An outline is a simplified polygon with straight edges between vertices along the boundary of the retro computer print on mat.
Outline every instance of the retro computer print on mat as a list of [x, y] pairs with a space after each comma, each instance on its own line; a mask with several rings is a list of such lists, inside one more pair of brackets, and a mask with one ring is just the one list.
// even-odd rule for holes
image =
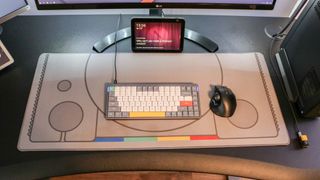
[[[146, 149], [203, 148], [250, 146], [262, 146], [285, 145], [289, 143], [288, 134], [270, 76], [263, 55], [259, 53], [231, 54], [173, 54], [119, 53], [117, 62], [119, 83], [169, 83], [188, 82], [197, 84], [199, 88], [199, 100], [201, 112], [201, 118], [195, 119], [138, 119], [128, 120], [106, 119], [104, 111], [104, 93], [105, 83], [111, 83], [114, 77], [114, 54], [42, 54], [39, 59], [24, 118], [18, 145], [18, 149], [22, 151], [87, 150], [123, 150]], [[210, 98], [213, 85], [223, 85], [229, 87], [236, 94], [237, 107], [233, 116], [226, 118], [215, 115], [209, 110]]]

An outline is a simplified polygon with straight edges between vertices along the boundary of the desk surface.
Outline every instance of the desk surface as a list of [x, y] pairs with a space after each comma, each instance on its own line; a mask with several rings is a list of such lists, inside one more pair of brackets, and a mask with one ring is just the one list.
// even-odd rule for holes
[[[105, 16], [92, 15], [88, 16], [26, 16], [16, 18], [4, 24], [4, 31], [0, 38], [4, 43], [15, 59], [15, 63], [11, 66], [0, 72], [0, 112], [1, 116], [0, 121], [0, 166], [6, 166], [18, 163], [49, 159], [58, 157], [65, 158], [68, 162], [72, 161], [81, 155], [91, 156], [107, 154], [111, 152], [19, 152], [17, 149], [17, 144], [24, 113], [38, 58], [40, 54], [45, 52], [58, 53], [85, 53], [92, 52], [92, 45], [107, 34], [113, 32], [116, 28], [117, 16]], [[308, 168], [320, 168], [320, 143], [317, 138], [320, 137], [320, 120], [308, 120], [300, 121], [299, 124], [301, 130], [308, 133], [310, 140], [310, 147], [306, 149], [299, 149], [295, 140], [295, 135], [292, 116], [289, 109], [288, 104], [277, 80], [271, 72], [280, 103], [286, 122], [291, 141], [290, 146], [270, 147], [232, 148], [210, 149], [168, 150], [163, 150], [163, 152], [187, 152], [191, 153], [221, 155], [257, 160], [285, 165], [293, 167]], [[262, 52], [268, 61], [268, 48], [271, 42], [264, 33], [264, 26], [272, 24], [281, 24], [286, 23], [287, 19], [273, 18], [239, 17], [211, 16], [186, 16], [186, 27], [197, 31], [205, 35], [214, 40], [220, 47], [219, 52]], [[186, 41], [184, 52], [204, 52], [206, 51], [191, 42]], [[131, 52], [130, 40], [126, 40], [119, 43], [118, 48], [120, 52]], [[121, 26], [125, 27], [129, 25], [130, 17], [124, 16]], [[111, 48], [107, 51], [112, 52], [114, 48]], [[267, 66], [271, 67], [269, 61]]]

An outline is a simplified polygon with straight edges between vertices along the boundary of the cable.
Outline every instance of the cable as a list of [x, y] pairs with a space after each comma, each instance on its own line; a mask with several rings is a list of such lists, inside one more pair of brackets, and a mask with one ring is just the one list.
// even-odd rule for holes
[[114, 69], [115, 73], [114, 78], [114, 82], [112, 83], [117, 84], [117, 56], [118, 52], [117, 41], [117, 37], [120, 26], [121, 21], [122, 17], [122, 15], [120, 12], [118, 19], [117, 28], [115, 34], [114, 43], [115, 41], [115, 45], [114, 60]]
[[291, 26], [291, 25], [295, 20], [302, 10], [305, 6], [308, 1], [309, 0], [304, 0], [297, 9], [291, 19], [281, 31], [277, 33], [272, 35], [272, 37], [276, 38], [277, 39], [282, 37], [286, 35], [286, 34], [283, 33]]
[[223, 74], [224, 74], [221, 61], [218, 55], [216, 54], [218, 53], [214, 53], [214, 54], [216, 57], [219, 64], [219, 66], [221, 74], [221, 78], [220, 85], [223, 86], [224, 81], [224, 77]]

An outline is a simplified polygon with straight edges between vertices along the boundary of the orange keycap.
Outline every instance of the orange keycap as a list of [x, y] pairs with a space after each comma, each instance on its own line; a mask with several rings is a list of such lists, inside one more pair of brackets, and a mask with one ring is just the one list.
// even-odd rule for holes
[[180, 105], [181, 107], [192, 106], [192, 104], [193, 106], [192, 101], [180, 101]]

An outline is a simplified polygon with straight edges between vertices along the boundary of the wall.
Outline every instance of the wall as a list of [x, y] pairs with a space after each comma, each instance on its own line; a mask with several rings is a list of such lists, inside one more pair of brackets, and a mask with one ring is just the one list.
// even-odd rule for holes
[[[277, 0], [276, 6], [274, 10], [221, 10], [217, 9], [213, 10], [207, 9], [203, 10], [195, 9], [189, 10], [191, 9], [166, 9], [164, 12], [167, 14], [187, 14], [210, 15], [229, 15], [252, 16], [269, 16], [284, 17], [288, 17], [294, 6], [298, 0]], [[42, 11], [37, 10], [34, 0], [27, 0], [31, 7], [31, 10], [24, 15], [54, 15], [77, 14], [120, 14], [118, 13], [127, 14], [144, 14], [148, 13], [148, 10], [126, 9], [98, 10], [52, 10], [48, 11], [40, 10]]]

